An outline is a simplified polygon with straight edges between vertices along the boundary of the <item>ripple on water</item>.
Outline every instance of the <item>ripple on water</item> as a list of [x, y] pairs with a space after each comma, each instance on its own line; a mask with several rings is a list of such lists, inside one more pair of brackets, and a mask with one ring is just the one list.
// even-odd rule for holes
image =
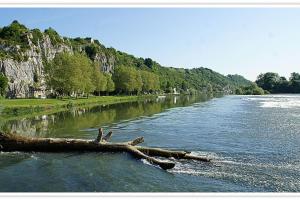
[[[210, 178], [233, 182], [239, 184], [257, 187], [264, 189], [264, 191], [286, 191], [287, 189], [291, 191], [298, 191], [300, 186], [300, 181], [296, 175], [300, 173], [300, 162], [288, 163], [290, 164], [284, 163], [275, 164], [269, 163], [262, 163], [258, 161], [241, 162], [232, 157], [223, 157], [216, 154], [210, 154], [214, 156], [213, 157], [212, 163], [208, 165], [198, 161], [176, 161], [176, 164], [174, 168], [168, 171], [175, 174], [185, 174], [193, 176], [205, 177]], [[193, 154], [198, 155], [204, 155], [203, 153], [193, 152]]]
[[[112, 112], [105, 110], [101, 112], [90, 112], [75, 118], [68, 115], [56, 115], [56, 121], [46, 120], [40, 121], [35, 119], [26, 121], [11, 122], [11, 127], [21, 131], [30, 130], [27, 132], [42, 132], [37, 136], [63, 137], [94, 138], [97, 133], [97, 127], [104, 127], [106, 133], [108, 128], [115, 131], [111, 141], [127, 141], [139, 136], [144, 136], [146, 146], [174, 149], [184, 149], [191, 150], [192, 155], [207, 156], [213, 159], [211, 163], [188, 160], [169, 159], [177, 164], [166, 173], [145, 160], [135, 162], [125, 154], [110, 154], [106, 156], [102, 154], [66, 154], [22, 153], [18, 152], [6, 153], [0, 153], [0, 181], [0, 190], [11, 190], [17, 187], [19, 191], [32, 191], [33, 188], [39, 191], [53, 188], [53, 184], [44, 181], [51, 177], [56, 187], [65, 191], [118, 191], [122, 192], [135, 191], [160, 191], [176, 191], [180, 192], [195, 191], [201, 192], [224, 191], [231, 191], [272, 192], [277, 191], [300, 192], [300, 156], [299, 152], [300, 146], [300, 117], [300, 96], [286, 95], [265, 95], [263, 96], [229, 96], [202, 103], [197, 103], [192, 106], [173, 109], [167, 104], [157, 106], [157, 114], [145, 116], [146, 110], [140, 110], [144, 105], [137, 105], [138, 110], [142, 111], [138, 118], [131, 106], [127, 110], [125, 106], [112, 108]], [[115, 120], [110, 120], [111, 116], [103, 114], [116, 113]], [[29, 179], [32, 179], [30, 187], [25, 187]], [[11, 177], [18, 177], [18, 183], [12, 180]], [[164, 188], [169, 184], [173, 188]], [[199, 149], [207, 151], [194, 151]], [[50, 132], [44, 131], [49, 128]]]

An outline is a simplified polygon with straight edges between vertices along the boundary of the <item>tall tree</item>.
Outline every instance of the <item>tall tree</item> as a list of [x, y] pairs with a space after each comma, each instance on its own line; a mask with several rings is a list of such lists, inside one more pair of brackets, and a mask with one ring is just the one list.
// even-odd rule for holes
[[47, 85], [55, 91], [59, 95], [73, 95], [71, 94], [80, 95], [85, 94], [87, 95], [94, 90], [94, 85], [92, 81], [92, 77], [93, 67], [91, 62], [88, 58], [83, 55], [79, 53], [69, 54], [71, 53], [63, 52], [65, 53], [58, 54], [45, 68]]
[[115, 83], [116, 89], [120, 92], [132, 94], [134, 92], [139, 93], [142, 89], [142, 79], [140, 74], [135, 68], [131, 67], [120, 66], [116, 68], [113, 75], [113, 79]]
[[95, 92], [97, 92], [99, 96], [101, 91], [102, 92], [103, 92], [107, 90], [107, 79], [105, 75], [101, 72], [99, 68], [95, 66], [94, 68], [93, 77], [93, 81], [95, 88]]
[[143, 84], [143, 82], [140, 71], [136, 70], [133, 71], [133, 72], [135, 75], [136, 85], [135, 83], [134, 89], [138, 95], [142, 90]]
[[265, 90], [266, 90], [272, 93], [275, 92], [276, 92], [276, 85], [280, 82], [280, 78], [278, 74], [276, 73], [270, 72], [268, 72], [264, 74], [260, 74], [257, 79], [256, 82], [257, 85]]
[[141, 76], [143, 84], [142, 87], [142, 91], [146, 92], [150, 92], [159, 90], [160, 86], [159, 77], [155, 74], [151, 72], [145, 71], [141, 70], [143, 71], [140, 71]]
[[109, 92], [113, 92], [115, 89], [115, 84], [112, 79], [112, 75], [110, 74], [104, 74], [106, 75], [107, 85], [107, 90], [106, 90], [109, 94]]
[[149, 68], [152, 68], [153, 64], [153, 60], [151, 58], [147, 58], [144, 60], [144, 64]]
[[292, 91], [294, 93], [300, 93], [300, 74], [298, 73], [293, 72], [290, 77], [291, 92]]
[[289, 81], [284, 77], [280, 77], [280, 79], [274, 87], [274, 91], [277, 93], [287, 93], [292, 92], [291, 90]]

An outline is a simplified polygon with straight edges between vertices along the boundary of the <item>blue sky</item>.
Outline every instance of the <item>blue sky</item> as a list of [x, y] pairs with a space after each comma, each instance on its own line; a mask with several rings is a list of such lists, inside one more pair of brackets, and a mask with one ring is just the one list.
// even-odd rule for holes
[[276, 72], [288, 78], [291, 72], [300, 72], [300, 9], [294, 8], [92, 8], [69, 9], [65, 8], [37, 8], [33, 9], [23, 8], [1, 8], [0, 26], [8, 25], [15, 19], [31, 28], [39, 28], [43, 30], [49, 27], [55, 28], [60, 35], [71, 37], [92, 37], [97, 39], [107, 47], [111, 46], [117, 49], [134, 55], [138, 57], [149, 57], [166, 66], [190, 68], [195, 67], [207, 67], [223, 74], [240, 74], [251, 80], [255, 80], [259, 73], [270, 71]]

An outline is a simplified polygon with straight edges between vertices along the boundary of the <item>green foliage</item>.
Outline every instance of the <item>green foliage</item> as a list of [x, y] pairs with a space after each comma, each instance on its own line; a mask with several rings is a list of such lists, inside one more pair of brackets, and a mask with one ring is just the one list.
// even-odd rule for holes
[[154, 63], [151, 58], [146, 58], [144, 62], [144, 64], [149, 68], [153, 68], [151, 67], [155, 64]]
[[168, 67], [163, 67], [154, 62], [154, 66], [151, 71], [152, 71], [158, 75], [160, 80], [160, 88], [167, 92], [172, 92], [173, 88], [177, 88], [177, 91], [185, 92], [189, 90], [194, 91], [211, 93], [214, 92], [229, 93], [233, 93], [237, 87], [249, 85], [253, 82], [247, 80], [243, 77], [238, 75], [228, 75], [227, 77], [212, 70], [203, 67], [190, 69], [183, 69]]
[[66, 106], [68, 109], [73, 108], [74, 107], [74, 103], [71, 101], [70, 100]]
[[26, 27], [15, 20], [8, 26], [3, 27], [0, 31], [0, 44], [6, 47], [8, 47], [8, 50], [4, 51], [2, 48], [0, 51], [0, 59], [12, 58], [13, 59], [19, 62], [20, 61], [25, 60], [25, 62], [28, 58], [27, 56], [23, 56], [22, 53], [24, 53], [28, 48], [29, 50], [29, 44], [27, 36], [28, 36], [29, 31]]
[[38, 83], [39, 81], [39, 77], [37, 71], [35, 70], [33, 75], [33, 79], [35, 83]]
[[146, 71], [141, 70], [140, 73], [142, 80], [142, 91], [146, 92], [150, 92], [157, 91], [160, 89], [159, 77], [156, 74]]
[[54, 46], [62, 43], [63, 43], [63, 41], [61, 37], [59, 35], [53, 28], [50, 27], [43, 32], [48, 35], [51, 40], [53, 46], [54, 44]]
[[134, 90], [138, 95], [142, 90], [143, 82], [140, 71], [133, 71], [134, 73], [133, 72], [134, 76], [134, 80], [136, 81], [134, 88]]
[[98, 40], [95, 40], [93, 44], [91, 41], [93, 40], [90, 38], [82, 38], [78, 37], [73, 39], [71, 38], [66, 38], [65, 40], [69, 39], [68, 40], [69, 44], [72, 46], [75, 51], [80, 51], [83, 49], [90, 58], [93, 59], [96, 53], [107, 50], [109, 48], [105, 48], [102, 44], [100, 44]]
[[100, 71], [98, 68], [98, 67], [95, 66], [94, 68], [92, 80], [93, 80], [93, 83], [95, 87], [95, 93], [96, 91], [99, 95], [100, 93], [101, 92], [107, 91], [107, 79], [105, 75], [101, 72]]
[[120, 93], [128, 93], [132, 94], [134, 92], [139, 93], [142, 89], [143, 84], [141, 76], [139, 72], [135, 68], [131, 67], [119, 66], [120, 67], [116, 67], [116, 68], [113, 75], [113, 79], [115, 83], [116, 90]]
[[259, 86], [270, 93], [300, 93], [300, 77], [299, 73], [297, 73], [293, 72], [290, 77], [289, 81], [284, 77], [280, 77], [277, 73], [267, 72], [267, 73], [259, 75], [256, 81], [257, 85]]
[[2, 49], [0, 49], [0, 59], [3, 59], [7, 57], [7, 53]]
[[2, 96], [2, 97], [6, 95], [6, 93], [8, 86], [8, 79], [4, 74], [0, 73], [0, 96]]
[[8, 26], [3, 27], [0, 33], [0, 37], [3, 43], [4, 42], [8, 45], [20, 45], [21, 47], [21, 49], [27, 49], [29, 46], [27, 36], [28, 31], [29, 31], [26, 27], [15, 20]]
[[33, 74], [33, 81], [34, 81], [32, 86], [33, 86], [34, 89], [39, 89], [41, 85], [40, 78], [36, 70], [35, 70]]
[[110, 74], [105, 74], [107, 82], [107, 90], [105, 91], [109, 92], [113, 92], [115, 89], [115, 84], [113, 80], [112, 79], [112, 75]]
[[300, 93], [300, 75], [299, 73], [295, 73], [295, 72], [291, 74], [290, 81], [290, 91], [294, 93]]
[[231, 75], [230, 74], [226, 76], [228, 77], [228, 78], [234, 85], [239, 86], [248, 86], [252, 84], [252, 82], [246, 79], [242, 76], [237, 74]]
[[271, 92], [271, 93], [275, 93], [276, 92], [276, 88], [279, 82], [280, 82], [280, 78], [278, 74], [277, 73], [267, 72], [269, 73], [261, 74], [259, 75], [256, 81], [256, 84], [260, 87]]
[[122, 102], [127, 102], [136, 101], [141, 98], [137, 96], [108, 96], [106, 97], [97, 97], [72, 99], [71, 98], [55, 99], [0, 99], [0, 103], [4, 108], [1, 114], [3, 118], [0, 121], [4, 118], [5, 120], [18, 119], [26, 117], [33, 117], [38, 114], [53, 113], [74, 107], [85, 107], [95, 105], [99, 106], [100, 105], [107, 105], [114, 104]]
[[43, 38], [43, 33], [38, 29], [34, 29], [31, 31], [32, 35], [32, 40], [33, 44], [37, 46], [39, 41], [41, 41]]
[[136, 58], [134, 56], [127, 54], [126, 53], [117, 51], [116, 57], [117, 55], [117, 61], [116, 65], [119, 66], [126, 66], [137, 67], [136, 62]]
[[238, 87], [237, 89], [236, 87], [235, 94], [238, 95], [242, 95], [243, 93], [243, 92], [242, 88]]
[[252, 84], [247, 86], [243, 86], [239, 88], [236, 89], [235, 93], [238, 95], [262, 95], [264, 94], [264, 90], [261, 88], [257, 86], [258, 85], [254, 83]]
[[189, 88], [188, 82], [185, 80], [182, 82], [181, 88], [183, 91], [187, 91]]
[[[182, 69], [180, 68], [164, 67], [149, 58], [144, 59], [142, 58], [137, 58], [131, 55], [112, 49], [111, 51], [112, 55], [116, 57], [116, 66], [135, 68], [141, 70], [141, 74], [143, 78], [143, 71], [148, 71], [153, 73], [157, 75], [160, 84], [158, 88], [162, 89], [163, 91], [170, 92], [175, 88], [179, 91], [184, 91], [191, 90], [203, 92], [208, 91], [226, 93], [233, 93], [237, 87], [243, 86], [250, 85], [252, 82], [239, 75], [228, 75], [227, 77], [223, 75], [206, 68]], [[144, 84], [143, 86], [143, 91], [148, 90]], [[145, 81], [142, 82], [145, 84]]]
[[71, 95], [73, 92], [76, 96], [78, 95], [82, 95], [83, 93], [87, 94], [94, 91], [95, 87], [92, 81], [93, 66], [90, 60], [82, 54], [76, 53], [74, 55], [67, 53], [63, 53], [57, 55], [52, 62], [49, 63], [45, 68], [47, 84], [50, 87], [59, 95]]
[[99, 45], [94, 44], [90, 44], [92, 45], [89, 45], [85, 47], [85, 51], [88, 56], [90, 59], [95, 59], [93, 58], [97, 55], [96, 54], [100, 52], [100, 48]]

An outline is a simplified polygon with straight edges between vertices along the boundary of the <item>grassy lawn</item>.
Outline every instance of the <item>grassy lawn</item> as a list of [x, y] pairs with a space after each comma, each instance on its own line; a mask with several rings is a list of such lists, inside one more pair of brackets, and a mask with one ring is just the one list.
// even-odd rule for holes
[[48, 99], [1, 99], [0, 101], [0, 105], [6, 107], [21, 107], [38, 106], [46, 106], [63, 105], [67, 103], [67, 101], [66, 100]]
[[76, 99], [72, 98], [58, 99], [0, 99], [0, 116], [17, 116], [38, 113], [58, 111], [72, 107], [77, 107], [93, 105], [105, 105], [118, 103], [123, 102], [137, 101], [137, 100], [145, 98], [145, 96], [108, 96], [94, 97], [95, 96], [87, 98], [80, 98]]
[[53, 106], [65, 106], [71, 103], [75, 106], [77, 105], [95, 103], [110, 103], [127, 100], [134, 100], [138, 99], [138, 96], [103, 96], [99, 97], [80, 98], [76, 99], [72, 98], [56, 99], [1, 99], [0, 101], [0, 105], [6, 107], [20, 107], [41, 106], [46, 106], [44, 107]]

